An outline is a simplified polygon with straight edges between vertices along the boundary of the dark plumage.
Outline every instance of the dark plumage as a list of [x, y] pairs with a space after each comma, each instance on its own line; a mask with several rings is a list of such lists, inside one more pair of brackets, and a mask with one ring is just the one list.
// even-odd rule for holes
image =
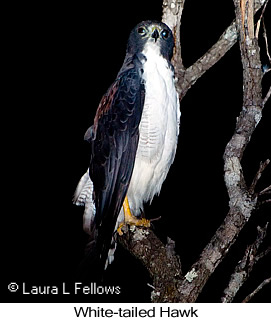
[[97, 112], [94, 123], [95, 137], [91, 142], [91, 157], [89, 171], [90, 178], [92, 179], [94, 186], [96, 212], [94, 226], [95, 236], [97, 236], [97, 246], [101, 253], [101, 263], [104, 267], [111, 241], [116, 221], [126, 195], [134, 166], [135, 154], [137, 148], [139, 135], [138, 127], [141, 117], [144, 100], [144, 85], [141, 81], [138, 68], [129, 68], [120, 75], [110, 88], [107, 93], [103, 98]]

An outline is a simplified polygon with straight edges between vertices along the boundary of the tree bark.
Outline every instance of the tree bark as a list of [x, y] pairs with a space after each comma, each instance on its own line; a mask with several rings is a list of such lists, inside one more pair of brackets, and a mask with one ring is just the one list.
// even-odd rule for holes
[[151, 295], [152, 302], [177, 302], [179, 298], [178, 286], [181, 276], [181, 265], [179, 259], [175, 254], [171, 244], [164, 245], [154, 233], [151, 229], [147, 228], [130, 227], [126, 227], [125, 233], [121, 236], [119, 238], [120, 243], [132, 254], [141, 261], [148, 271], [153, 281], [154, 289]]

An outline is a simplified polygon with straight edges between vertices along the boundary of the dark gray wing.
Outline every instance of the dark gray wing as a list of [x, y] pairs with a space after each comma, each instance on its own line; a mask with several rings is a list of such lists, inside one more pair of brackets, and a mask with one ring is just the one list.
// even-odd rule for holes
[[99, 260], [99, 270], [103, 270], [106, 260], [117, 218], [121, 209], [131, 178], [136, 155], [139, 137], [139, 125], [141, 118], [144, 103], [145, 91], [139, 69], [134, 67], [126, 70], [119, 74], [117, 79], [112, 85], [102, 99], [97, 111], [93, 125], [87, 132], [85, 137], [91, 144], [91, 158], [90, 162], [89, 173], [94, 185], [94, 198], [96, 210], [92, 239], [90, 246], [95, 247], [96, 256]]

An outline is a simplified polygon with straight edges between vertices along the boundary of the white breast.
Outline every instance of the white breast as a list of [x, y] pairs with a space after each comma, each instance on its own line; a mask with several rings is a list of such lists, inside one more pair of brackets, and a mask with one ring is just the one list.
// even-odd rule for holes
[[128, 198], [133, 214], [138, 215], [143, 206], [143, 202], [151, 201], [155, 194], [160, 192], [161, 186], [165, 179], [175, 156], [176, 149], [179, 131], [179, 122], [180, 116], [179, 101], [174, 82], [174, 74], [167, 61], [160, 55], [159, 48], [156, 43], [150, 43], [145, 48], [143, 53], [147, 60], [143, 64], [143, 78], [145, 81], [145, 101], [141, 121], [139, 126], [140, 138], [133, 172], [128, 191]]

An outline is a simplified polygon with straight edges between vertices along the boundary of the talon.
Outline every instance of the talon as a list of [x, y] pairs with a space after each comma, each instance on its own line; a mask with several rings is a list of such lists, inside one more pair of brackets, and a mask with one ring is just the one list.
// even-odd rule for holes
[[123, 235], [122, 228], [123, 228], [125, 224], [123, 221], [119, 226], [117, 230], [117, 232], [121, 237]]
[[118, 228], [117, 231], [120, 236], [123, 235], [122, 229], [126, 224], [138, 226], [150, 227], [150, 220], [144, 219], [146, 218], [139, 219], [132, 215], [129, 205], [128, 199], [126, 195], [123, 205], [124, 215], [124, 222], [121, 223]]
[[136, 219], [136, 223], [134, 223], [134, 225], [139, 226], [150, 227], [150, 220], [145, 219], [145, 218], [137, 220]]

